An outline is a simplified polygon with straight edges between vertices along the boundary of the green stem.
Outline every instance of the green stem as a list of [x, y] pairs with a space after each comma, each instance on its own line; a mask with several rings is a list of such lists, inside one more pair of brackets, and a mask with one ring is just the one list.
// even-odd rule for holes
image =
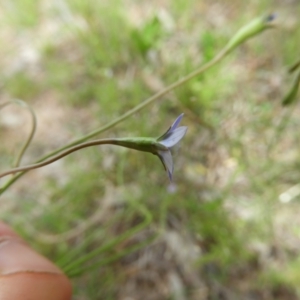
[[155, 234], [155, 235], [138, 244], [128, 248], [123, 251], [110, 256], [104, 260], [100, 260], [95, 262], [91, 265], [68, 271], [67, 270], [66, 275], [70, 278], [78, 277], [86, 271], [90, 271], [94, 269], [97, 269], [103, 266], [113, 262], [120, 258], [121, 258], [138, 250], [143, 248], [151, 243], [156, 240], [159, 236], [159, 234]]
[[[60, 152], [66, 149], [83, 142], [94, 136], [103, 132], [109, 129], [123, 121], [135, 113], [141, 110], [174, 89], [184, 84], [191, 79], [199, 75], [205, 71], [213, 66], [222, 59], [229, 53], [241, 44], [250, 38], [260, 33], [266, 29], [273, 27], [273, 23], [274, 15], [270, 15], [262, 17], [256, 19], [242, 27], [232, 38], [224, 48], [210, 61], [201, 67], [170, 85], [161, 91], [154, 95], [116, 119], [104, 126], [62, 147], [51, 152], [38, 160], [37, 163], [45, 160], [50, 157], [55, 155]], [[24, 171], [13, 177], [11, 180], [7, 182], [5, 186], [0, 189], [0, 195], [19, 178], [26, 172]]]
[[145, 228], [150, 224], [152, 220], [152, 216], [151, 214], [146, 207], [142, 206], [138, 207], [138, 208], [145, 218], [141, 223], [134, 227], [108, 242], [104, 245], [90, 252], [86, 255], [71, 263], [64, 267], [63, 270], [66, 274], [72, 273], [74, 269], [75, 270], [76, 270], [81, 267], [95, 257], [106, 251], [111, 251], [112, 248], [119, 243], [120, 243], [125, 240], [128, 239], [135, 234]]
[[160, 98], [169, 92], [180, 86], [184, 84], [191, 79], [199, 75], [216, 64], [219, 61], [227, 54], [227, 51], [221, 51], [215, 58], [203, 66], [191, 73], [175, 82], [167, 87], [161, 91], [152, 96], [141, 103], [106, 125], [97, 129], [86, 135], [73, 141], [68, 144], [49, 153], [40, 159], [40, 161], [44, 160], [68, 148], [83, 142], [111, 128], [120, 123], [132, 115], [138, 112], [144, 108]]
[[52, 163], [72, 153], [81, 149], [93, 146], [107, 144], [115, 145], [129, 148], [141, 151], [148, 152], [155, 154], [150, 146], [153, 139], [149, 138], [111, 138], [107, 139], [100, 139], [87, 142], [71, 147], [49, 159], [35, 164], [14, 168], [0, 174], [0, 178], [12, 174], [22, 172], [26, 172], [30, 170], [40, 168], [47, 165]]
[[15, 100], [11, 100], [0, 105], [0, 110], [6, 106], [10, 104], [17, 104], [26, 109], [30, 112], [31, 117], [32, 121], [32, 126], [29, 135], [26, 140], [17, 156], [13, 165], [14, 167], [18, 167], [24, 154], [31, 142], [35, 133], [36, 129], [36, 123], [37, 125], [36, 117], [35, 113], [31, 106], [27, 104], [27, 103], [23, 101], [18, 99], [13, 99]]
[[[124, 114], [102, 127], [93, 131], [87, 135], [75, 140], [64, 146], [53, 151], [42, 157], [36, 161], [39, 167], [44, 165], [39, 165], [39, 163], [44, 161], [50, 157], [55, 155], [69, 148], [79, 144], [113, 127], [144, 108], [174, 89], [186, 83], [186, 82], [199, 75], [208, 69], [212, 67], [223, 58], [227, 55], [229, 51], [227, 49], [223, 49], [219, 54], [215, 56], [212, 60], [204, 65], [193, 72], [175, 82], [159, 92], [149, 98]], [[23, 175], [30, 169], [19, 170], [15, 172], [21, 172], [16, 175], [7, 182], [0, 190], [0, 195], [5, 191], [18, 179]], [[0, 177], [4, 176], [6, 175], [1, 174]]]

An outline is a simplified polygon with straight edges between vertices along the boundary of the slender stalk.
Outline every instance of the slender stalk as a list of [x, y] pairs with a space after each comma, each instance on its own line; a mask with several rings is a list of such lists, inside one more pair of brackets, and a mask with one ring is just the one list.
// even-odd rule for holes
[[115, 238], [112, 239], [108, 242], [100, 247], [95, 249], [87, 254], [78, 259], [63, 267], [63, 269], [66, 274], [73, 273], [73, 271], [80, 269], [84, 264], [88, 262], [102, 253], [106, 251], [110, 251], [119, 243], [129, 238], [135, 234], [139, 232], [145, 228], [151, 223], [152, 219], [152, 215], [147, 208], [141, 205], [141, 206], [137, 207], [137, 208], [144, 216], [144, 220], [140, 223], [134, 227], [129, 230], [126, 231], [120, 235]]
[[[17, 173], [22, 172], [26, 172], [30, 170], [40, 168], [44, 166], [48, 165], [72, 153], [81, 149], [93, 146], [107, 144], [122, 146], [124, 147], [122, 144], [123, 139], [98, 139], [100, 140], [96, 140], [80, 144], [72, 147], [62, 152], [47, 160], [34, 164], [26, 166], [14, 168], [0, 174], [0, 178], [1, 178], [8, 175]], [[125, 146], [126, 147], [135, 149], [134, 147], [130, 147], [130, 144], [129, 146]]]
[[22, 107], [28, 110], [31, 116], [32, 122], [32, 126], [29, 135], [20, 150], [17, 156], [13, 165], [14, 167], [18, 167], [25, 152], [30, 144], [32, 140], [36, 130], [36, 126], [37, 122], [35, 113], [32, 107], [25, 102], [23, 101], [18, 99], [14, 99], [6, 102], [0, 105], [0, 110], [10, 104], [17, 104]]
[[[84, 272], [93, 270], [98, 268], [98, 269], [102, 266], [107, 265], [129, 254], [131, 254], [138, 250], [143, 248], [149, 245], [159, 238], [159, 233], [157, 233], [152, 236], [144, 241], [140, 243], [134, 245], [120, 252], [115, 251], [111, 251], [111, 255], [107, 258], [90, 263], [90, 265], [86, 266], [81, 266], [76, 269], [75, 268], [67, 271], [67, 272], [64, 271], [66, 275], [70, 278], [78, 277], [79, 276], [83, 274]], [[96, 258], [98, 256], [97, 252], [96, 254]]]
[[[120, 123], [132, 115], [138, 112], [155, 101], [159, 99], [166, 94], [176, 88], [184, 84], [193, 78], [196, 77], [213, 66], [222, 59], [229, 53], [229, 50], [226, 48], [221, 51], [210, 61], [201, 67], [184, 77], [173, 83], [161, 91], [152, 96], [141, 103], [106, 125], [93, 131], [87, 135], [73, 141], [66, 145], [51, 152], [37, 160], [37, 164], [44, 161], [50, 157], [55, 155], [69, 148], [79, 144], [111, 128]], [[30, 169], [26, 169], [15, 171], [14, 173], [20, 172], [9, 180], [0, 190], [0, 195], [5, 191], [17, 180], [29, 170], [33, 168], [28, 168]], [[0, 178], [9, 174], [5, 173], [5, 175], [0, 174]], [[61, 154], [68, 152], [66, 151]]]
[[[184, 84], [191, 79], [199, 75], [205, 71], [213, 66], [241, 44], [250, 38], [262, 32], [266, 29], [274, 27], [273, 21], [275, 17], [272, 13], [271, 15], [258, 18], [249, 23], [244, 26], [234, 35], [220, 52], [210, 61], [196, 70], [175, 82], [146, 100], [132, 109], [127, 112], [106, 125], [58, 149], [57, 149], [41, 158], [37, 162], [37, 163], [45, 160], [50, 157], [55, 155], [60, 152], [66, 149], [83, 142], [94, 136], [103, 132], [109, 129], [118, 124], [130, 116], [144, 108], [153, 102], [157, 100], [169, 92], [178, 87]], [[26, 172], [24, 171], [15, 176], [4, 185], [0, 190], [0, 195], [19, 178]]]
[[227, 51], [222, 51], [212, 60], [203, 66], [184, 77], [173, 83], [164, 89], [147, 99], [141, 103], [106, 125], [97, 129], [86, 135], [73, 141], [66, 145], [51, 152], [39, 159], [41, 161], [46, 159], [68, 148], [83, 142], [111, 128], [120, 123], [132, 115], [138, 112], [155, 101], [159, 99], [167, 93], [184, 84], [188, 81], [197, 76], [216, 64], [219, 61], [227, 54]]

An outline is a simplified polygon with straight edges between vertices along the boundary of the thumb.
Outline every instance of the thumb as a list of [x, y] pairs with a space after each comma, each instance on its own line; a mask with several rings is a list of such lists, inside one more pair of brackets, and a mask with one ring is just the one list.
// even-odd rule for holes
[[71, 286], [70, 282], [63, 272], [50, 261], [33, 250], [8, 226], [0, 221], [0, 300], [22, 300], [26, 298], [33, 300], [71, 300]]

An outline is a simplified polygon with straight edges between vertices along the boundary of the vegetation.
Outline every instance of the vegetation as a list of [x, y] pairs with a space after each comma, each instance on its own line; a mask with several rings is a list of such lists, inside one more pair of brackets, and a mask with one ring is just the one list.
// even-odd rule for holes
[[[34, 109], [38, 121], [36, 134], [20, 164], [26, 165], [112, 121], [179, 79], [213, 60], [240, 28], [258, 16], [277, 12], [278, 28], [265, 31], [246, 41], [205, 72], [193, 78], [94, 138], [137, 137], [156, 137], [164, 133], [179, 114], [185, 113], [181, 123], [189, 128], [174, 159], [173, 183], [169, 181], [161, 163], [154, 155], [107, 145], [86, 148], [43, 168], [26, 173], [2, 193], [0, 217], [11, 225], [38, 250], [55, 262], [73, 279], [75, 299], [298, 299], [300, 271], [298, 267], [300, 250], [299, 209], [300, 119], [296, 92], [290, 105], [282, 106], [282, 100], [293, 91], [298, 91], [299, 72], [289, 73], [288, 69], [299, 60], [299, 21], [300, 5], [296, 0], [280, 4], [270, 0], [245, 2], [224, 0], [215, 2], [186, 0], [148, 2], [128, 0], [90, 1], [69, 0], [48, 3], [38, 0], [1, 2], [1, 31], [0, 58], [2, 90], [0, 103], [20, 98]], [[9, 105], [0, 111], [1, 146], [0, 151], [0, 173], [11, 168], [31, 127], [30, 115], [19, 106]], [[11, 178], [3, 177], [0, 182], [4, 187]]]

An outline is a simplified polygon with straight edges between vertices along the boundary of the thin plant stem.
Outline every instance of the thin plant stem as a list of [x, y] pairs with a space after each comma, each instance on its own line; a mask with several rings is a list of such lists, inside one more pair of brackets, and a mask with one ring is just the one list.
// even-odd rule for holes
[[2, 173], [0, 173], [0, 178], [1, 178], [8, 175], [17, 173], [22, 172], [26, 172], [30, 170], [40, 168], [44, 166], [48, 165], [72, 153], [81, 149], [93, 146], [107, 144], [115, 145], [125, 147], [119, 142], [122, 141], [124, 145], [124, 139], [113, 138], [109, 138], [107, 139], [101, 139], [83, 143], [80, 144], [67, 149], [51, 158], [41, 162], [34, 164], [31, 165], [14, 168]]
[[212, 60], [203, 66], [184, 77], [173, 83], [164, 89], [152, 96], [147, 99], [141, 103], [106, 125], [97, 129], [86, 135], [73, 141], [66, 145], [51, 152], [39, 159], [41, 161], [46, 159], [68, 148], [83, 142], [97, 135], [106, 131], [120, 123], [132, 115], [138, 112], [155, 101], [159, 99], [167, 93], [184, 84], [193, 78], [199, 75], [216, 64], [219, 61], [227, 54], [227, 51], [222, 51]]
[[141, 205], [137, 209], [144, 215], [145, 219], [140, 223], [134, 227], [129, 230], [126, 231], [122, 234], [111, 240], [105, 244], [98, 248], [90, 252], [86, 255], [74, 261], [63, 268], [65, 273], [68, 273], [76, 269], [81, 266], [85, 263], [89, 261], [93, 258], [106, 251], [111, 249], [116, 245], [121, 242], [129, 238], [138, 232], [145, 228], [150, 224], [152, 220], [152, 216], [150, 212], [149, 212], [147, 208]]
[[17, 156], [16, 157], [14, 164], [13, 162], [13, 167], [18, 167], [20, 164], [22, 158], [27, 149], [31, 142], [34, 136], [36, 129], [37, 125], [36, 127], [37, 122], [36, 115], [32, 107], [22, 100], [18, 99], [14, 99], [6, 102], [0, 105], [0, 110], [5, 107], [11, 104], [16, 104], [28, 110], [31, 116], [32, 122], [32, 124], [30, 132], [25, 142], [21, 148]]
[[79, 276], [83, 274], [84, 272], [89, 271], [96, 269], [113, 262], [120, 258], [121, 258], [129, 254], [131, 254], [138, 250], [143, 248], [149, 245], [159, 238], [159, 233], [157, 233], [152, 236], [144, 241], [140, 243], [128, 248], [121, 252], [114, 252], [114, 254], [105, 259], [94, 262], [88, 266], [75, 269], [75, 268], [70, 270], [66, 272], [66, 275], [70, 278], [78, 277]]
[[284, 115], [281, 119], [279, 124], [278, 125], [274, 130], [274, 133], [267, 147], [267, 154], [269, 155], [276, 143], [276, 141], [278, 141], [285, 129], [287, 125], [296, 106], [297, 105], [292, 105], [292, 106]]
[[[44, 161], [49, 158], [69, 148], [79, 144], [115, 126], [123, 121], [132, 115], [138, 112], [155, 101], [159, 99], [167, 93], [184, 84], [193, 78], [199, 75], [213, 66], [227, 55], [229, 52], [227, 48], [225, 48], [210, 61], [201, 67], [184, 77], [173, 83], [161, 91], [150, 97], [141, 103], [106, 125], [97, 129], [86, 135], [73, 141], [66, 145], [53, 151], [42, 157], [36, 161], [36, 165], [40, 165], [37, 168], [45, 164], [38, 164]], [[0, 195], [5, 191], [17, 180], [29, 170], [33, 168], [29, 168], [21, 169], [21, 168], [14, 172], [20, 172], [9, 180], [0, 190]], [[65, 153], [70, 154], [67, 150]], [[0, 177], [6, 176], [1, 174]]]
[[[217, 55], [213, 59], [189, 74], [173, 83], [168, 86], [164, 89], [152, 96], [106, 125], [97, 129], [86, 135], [68, 144], [49, 153], [38, 160], [37, 163], [45, 160], [57, 154], [58, 153], [85, 141], [109, 129], [118, 124], [137, 112], [138, 112], [171, 91], [187, 82], [212, 67], [221, 60], [228, 54], [248, 39], [265, 30], [265, 29], [273, 27], [272, 22], [274, 18], [274, 15], [270, 15], [255, 20], [240, 29]], [[25, 173], [25, 169], [24, 171], [15, 176], [4, 185], [0, 190], [0, 195], [18, 179]]]

